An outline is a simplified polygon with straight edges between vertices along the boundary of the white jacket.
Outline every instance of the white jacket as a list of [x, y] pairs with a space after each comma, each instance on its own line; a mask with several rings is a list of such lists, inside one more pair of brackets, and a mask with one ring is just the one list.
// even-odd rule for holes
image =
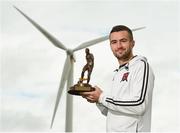
[[114, 76], [112, 80], [112, 84], [111, 93], [107, 95], [107, 94], [102, 93], [100, 96], [99, 101], [97, 104], [97, 106], [104, 115], [107, 116], [107, 131], [114, 132], [137, 132], [142, 131], [146, 132], [150, 131], [151, 125], [151, 113], [152, 99], [152, 95], [154, 84], [154, 76], [153, 72], [144, 56], [136, 56], [126, 64], [122, 66], [119, 67], [115, 72]]

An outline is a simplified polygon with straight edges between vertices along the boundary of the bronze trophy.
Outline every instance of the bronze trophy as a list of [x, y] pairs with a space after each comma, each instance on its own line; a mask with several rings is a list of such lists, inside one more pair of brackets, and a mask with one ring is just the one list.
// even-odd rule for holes
[[[75, 86], [70, 87], [70, 90], [68, 92], [69, 94], [76, 95], [80, 95], [81, 92], [86, 92], [93, 91], [96, 89], [94, 88], [89, 84], [90, 78], [94, 65], [94, 58], [93, 54], [91, 54], [89, 49], [87, 48], [85, 49], [86, 55], [86, 59], [87, 63], [83, 68], [81, 75], [81, 77], [77, 83], [78, 84], [73, 85]], [[84, 78], [84, 74], [86, 70], [88, 72], [87, 74], [87, 78]], [[87, 83], [83, 83], [84, 80], [87, 80]]]

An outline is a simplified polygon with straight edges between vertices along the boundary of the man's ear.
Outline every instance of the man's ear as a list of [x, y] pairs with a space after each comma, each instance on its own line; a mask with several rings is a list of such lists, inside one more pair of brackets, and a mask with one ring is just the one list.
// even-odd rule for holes
[[132, 47], [134, 47], [135, 43], [134, 39], [132, 42]]

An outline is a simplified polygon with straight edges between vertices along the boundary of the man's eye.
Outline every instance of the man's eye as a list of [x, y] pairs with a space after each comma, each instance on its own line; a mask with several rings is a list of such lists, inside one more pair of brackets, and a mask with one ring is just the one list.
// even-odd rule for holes
[[115, 44], [116, 42], [117, 41], [112, 41], [111, 44]]
[[121, 42], [127, 42], [129, 40], [125, 39], [122, 39]]

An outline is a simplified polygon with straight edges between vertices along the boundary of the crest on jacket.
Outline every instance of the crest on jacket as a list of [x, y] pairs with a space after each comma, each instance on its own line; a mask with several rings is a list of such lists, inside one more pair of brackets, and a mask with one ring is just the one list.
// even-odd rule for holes
[[125, 72], [127, 73], [124, 73], [122, 78], [121, 81], [127, 81], [129, 73], [130, 72]]

